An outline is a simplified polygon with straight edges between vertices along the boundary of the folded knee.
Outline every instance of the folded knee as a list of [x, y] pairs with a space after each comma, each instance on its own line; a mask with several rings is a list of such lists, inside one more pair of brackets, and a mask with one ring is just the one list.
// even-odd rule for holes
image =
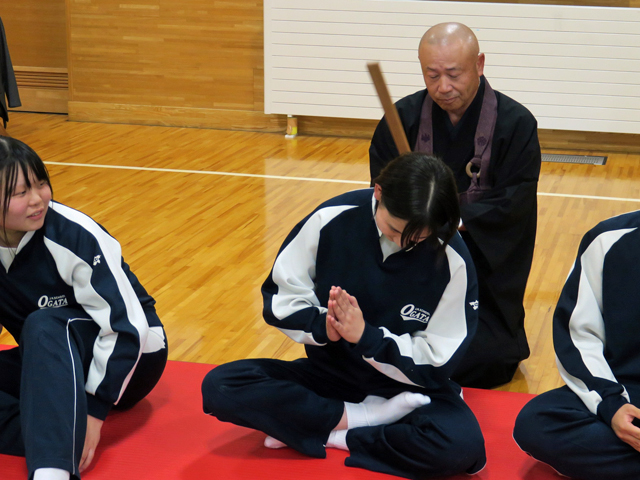
[[52, 321], [52, 317], [48, 309], [41, 309], [33, 312], [26, 317], [21, 334], [21, 344], [28, 345], [41, 340], [44, 333], [49, 335], [54, 334], [55, 330], [60, 329], [58, 322]]
[[544, 435], [541, 426], [541, 420], [538, 409], [530, 403], [521, 410], [516, 419], [513, 433], [513, 437], [518, 446], [525, 452], [536, 456], [542, 448], [543, 450], [548, 441], [544, 439]]
[[486, 465], [486, 455], [484, 439], [480, 433], [476, 435], [472, 433], [463, 439], [459, 439], [451, 448], [436, 457], [436, 461], [439, 462], [439, 468], [448, 475], [453, 475], [463, 473], [474, 474], [481, 470]]
[[[426, 416], [417, 424], [412, 425], [410, 429], [405, 428], [394, 430], [405, 437], [404, 442], [413, 445], [408, 449], [403, 446], [402, 450], [406, 458], [413, 458], [412, 463], [417, 467], [415, 472], [417, 477], [435, 476], [446, 476], [467, 473], [476, 473], [482, 469], [486, 462], [486, 456], [484, 439], [479, 426], [473, 424], [457, 425], [442, 425], [437, 422], [425, 421]], [[387, 438], [395, 440], [394, 443], [398, 449], [400, 436], [392, 436], [388, 428]]]
[[204, 412], [211, 415], [218, 416], [220, 411], [226, 408], [233, 408], [235, 404], [231, 398], [232, 396], [228, 384], [231, 378], [229, 364], [224, 364], [214, 368], [208, 373], [203, 380], [202, 385], [203, 407]]

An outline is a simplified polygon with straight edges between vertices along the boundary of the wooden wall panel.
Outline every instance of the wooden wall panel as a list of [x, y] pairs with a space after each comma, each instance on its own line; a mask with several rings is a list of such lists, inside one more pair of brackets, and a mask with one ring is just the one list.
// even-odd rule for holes
[[57, 113], [67, 113], [68, 109], [68, 73], [67, 68], [43, 67], [14, 66], [14, 70], [22, 104], [22, 106], [12, 110], [36, 112]]
[[92, 2], [69, 0], [70, 30], [70, 63], [72, 71], [71, 101], [154, 106], [262, 111], [262, 94], [256, 95], [255, 76], [263, 76], [263, 47], [262, 2], [243, 0], [216, 2], [201, 0], [97, 0]]
[[22, 104], [17, 110], [58, 113], [66, 113], [68, 98], [67, 49], [66, 12], [65, 0], [22, 0], [18, 1], [0, 0], [0, 12], [5, 29], [11, 57], [15, 72]]
[[282, 115], [266, 115], [259, 111], [198, 108], [188, 107], [158, 106], [88, 102], [69, 102], [69, 116], [71, 120], [78, 121], [108, 123], [129, 123], [143, 125], [183, 126], [232, 130], [257, 131], [276, 133], [285, 131], [286, 125], [286, 118]]
[[4, 25], [13, 65], [15, 66], [67, 68], [67, 46], [65, 0], [0, 0], [0, 15]]

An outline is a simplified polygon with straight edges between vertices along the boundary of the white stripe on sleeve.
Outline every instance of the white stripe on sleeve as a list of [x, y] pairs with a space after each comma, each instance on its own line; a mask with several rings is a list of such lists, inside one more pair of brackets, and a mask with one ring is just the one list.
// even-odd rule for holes
[[[571, 340], [579, 352], [583, 362], [593, 377], [603, 378], [618, 383], [604, 355], [605, 334], [604, 321], [602, 315], [602, 285], [604, 257], [613, 245], [624, 235], [635, 229], [622, 229], [602, 233], [589, 245], [580, 258], [581, 270], [576, 304], [569, 321], [569, 328]], [[562, 364], [560, 359], [556, 357], [557, 364], [562, 378], [567, 384], [581, 399], [592, 413], [596, 414], [598, 406], [602, 399], [597, 392], [589, 390], [583, 381], [568, 373]], [[625, 389], [625, 395], [628, 400], [628, 396]]]
[[[357, 207], [353, 205], [342, 205], [322, 209], [317, 211], [307, 220], [298, 233], [276, 258], [272, 273], [272, 278], [279, 290], [272, 298], [272, 312], [277, 319], [281, 320], [303, 309], [310, 307], [316, 307], [319, 315], [326, 313], [327, 309], [321, 306], [314, 289], [314, 282], [316, 274], [316, 258], [321, 229], [344, 211]], [[313, 338], [312, 333], [301, 330], [282, 329], [276, 326], [281, 331], [298, 343], [303, 343], [313, 345], [320, 345]]]
[[[76, 299], [80, 304], [101, 328], [101, 332], [94, 345], [94, 357], [91, 364], [85, 390], [93, 395], [105, 377], [107, 363], [113, 352], [118, 336], [112, 329], [110, 322], [111, 308], [107, 300], [100, 296], [91, 285], [92, 266], [86, 263], [71, 251], [45, 237], [45, 244], [54, 257], [59, 273], [65, 282], [73, 287]], [[140, 342], [137, 354], [138, 360], [146, 342], [149, 329], [147, 320], [139, 300], [126, 274], [122, 268], [121, 245], [88, 216], [58, 203], [52, 205], [55, 211], [79, 225], [96, 239], [102, 256], [100, 260], [105, 262], [114, 277], [119, 295], [123, 301], [128, 321], [137, 330]], [[119, 396], [123, 393], [134, 370], [135, 364], [122, 385]]]

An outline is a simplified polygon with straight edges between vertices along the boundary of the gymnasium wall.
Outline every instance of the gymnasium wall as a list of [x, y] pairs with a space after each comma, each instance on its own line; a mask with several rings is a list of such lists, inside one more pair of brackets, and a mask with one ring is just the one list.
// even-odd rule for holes
[[22, 103], [22, 107], [16, 110], [39, 111], [61, 113], [66, 113], [69, 94], [68, 87], [66, 13], [65, 0], [0, 0], [0, 16], [3, 22]]
[[366, 68], [366, 62], [381, 62], [392, 99], [397, 100], [424, 88], [423, 74], [417, 59], [417, 46], [426, 28], [443, 22], [459, 21], [469, 26], [475, 33], [486, 56], [485, 74], [494, 88], [520, 101], [535, 115], [539, 128], [640, 134], [640, 9], [571, 6], [477, 3], [442, 1], [418, 1], [324, 0], [320, 6], [316, 0], [265, 0], [265, 112], [270, 113], [378, 120], [383, 112]]
[[[68, 69], [68, 113], [71, 120], [162, 125], [175, 125], [284, 132], [286, 122], [284, 115], [264, 115], [264, 29], [263, 2], [250, 0], [179, 0], [65, 0], [34, 0], [0, 0], [0, 13], [8, 33], [13, 63], [18, 73], [23, 66], [56, 73]], [[301, 133], [366, 136], [371, 134], [375, 120], [336, 120], [322, 117], [304, 117], [299, 119]], [[607, 142], [622, 145], [624, 150], [638, 144], [637, 136], [620, 134], [596, 139], [592, 133], [587, 137], [581, 132], [562, 132], [557, 146], [579, 143], [596, 146]], [[520, 3], [567, 4], [640, 7], [640, 0], [539, 0]], [[554, 146], [554, 133], [540, 132]], [[24, 82], [19, 86], [23, 97], [27, 87]]]
[[263, 6], [261, 1], [237, 0], [218, 1], [204, 0], [68, 0], [70, 32], [69, 63], [72, 79], [69, 113], [71, 119], [227, 128], [277, 131], [283, 129], [284, 121], [278, 116], [263, 115]]

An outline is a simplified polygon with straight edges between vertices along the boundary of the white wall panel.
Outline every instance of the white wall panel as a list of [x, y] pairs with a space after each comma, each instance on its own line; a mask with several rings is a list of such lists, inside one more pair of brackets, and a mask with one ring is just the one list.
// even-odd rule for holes
[[379, 119], [383, 113], [366, 69], [366, 62], [379, 61], [394, 101], [424, 87], [417, 56], [418, 42], [425, 30], [435, 24], [448, 21], [460, 21], [473, 29], [487, 58], [485, 72], [492, 86], [526, 105], [537, 118], [540, 128], [630, 133], [640, 133], [640, 9], [594, 7], [451, 2], [407, 0], [265, 0], [265, 113], [354, 118]]

